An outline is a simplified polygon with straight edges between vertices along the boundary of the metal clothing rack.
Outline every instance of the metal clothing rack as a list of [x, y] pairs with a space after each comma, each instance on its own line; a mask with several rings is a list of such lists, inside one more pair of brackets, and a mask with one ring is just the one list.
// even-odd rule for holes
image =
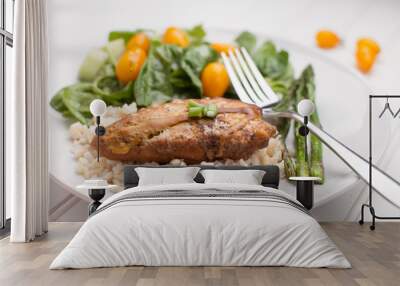
[[372, 216], [372, 223], [370, 226], [370, 230], [375, 230], [375, 219], [387, 220], [391, 220], [400, 219], [400, 217], [390, 217], [380, 216], [376, 215], [375, 210], [372, 203], [372, 190], [373, 192], [372, 183], [372, 142], [372, 104], [374, 99], [379, 99], [383, 98], [387, 99], [394, 98], [400, 98], [400, 95], [370, 95], [369, 98], [369, 199], [368, 204], [362, 204], [361, 209], [361, 219], [358, 221], [361, 226], [364, 222], [364, 209], [365, 207], [369, 208], [370, 212]]

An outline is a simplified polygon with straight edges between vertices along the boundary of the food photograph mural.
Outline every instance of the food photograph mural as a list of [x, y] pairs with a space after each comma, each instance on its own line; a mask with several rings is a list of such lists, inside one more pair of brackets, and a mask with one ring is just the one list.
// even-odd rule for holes
[[[364, 158], [368, 156], [368, 102], [368, 95], [372, 90], [368, 78], [378, 73], [381, 57], [379, 42], [367, 33], [343, 37], [344, 30], [315, 25], [308, 29], [306, 38], [299, 40], [294, 32], [279, 30], [276, 24], [267, 28], [256, 23], [225, 26], [218, 22], [212, 11], [202, 17], [150, 21], [144, 17], [131, 17], [105, 1], [96, 11], [96, 15], [89, 15], [90, 4], [71, 4], [56, 0], [50, 7], [55, 15], [50, 20], [52, 79], [50, 83], [50, 120], [52, 153], [59, 158], [52, 163], [52, 178], [54, 219], [78, 219], [86, 213], [83, 201], [89, 201], [86, 191], [75, 189], [84, 179], [103, 178], [110, 184], [122, 187], [123, 166], [127, 164], [216, 165], [240, 166], [277, 165], [280, 169], [282, 178], [281, 185], [288, 193], [295, 194], [297, 184], [288, 178], [306, 176], [317, 177], [313, 213], [324, 220], [357, 220], [359, 203], [366, 199], [362, 181], [337, 151], [324, 145], [318, 136], [308, 135], [308, 155], [304, 151], [304, 137], [297, 132], [302, 123], [281, 114], [288, 111], [298, 113], [297, 104], [307, 98], [316, 108], [309, 118], [310, 122]], [[239, 52], [243, 61], [248, 55], [267, 85], [267, 94], [257, 95], [257, 90], [243, 96], [234, 85], [224, 62], [224, 55], [228, 58]], [[376, 159], [384, 158], [392, 134], [387, 127], [392, 123], [386, 117], [376, 121], [375, 136], [381, 142], [373, 146]], [[100, 158], [98, 163], [94, 118], [89, 108], [93, 99], [102, 99], [107, 105], [100, 123], [108, 130], [99, 140]], [[384, 101], [373, 107], [378, 114], [383, 107]], [[169, 11], [173, 6], [158, 3], [161, 9]], [[66, 27], [62, 21], [72, 16], [74, 20]], [[243, 62], [231, 62], [232, 69]], [[127, 4], [131, 9], [135, 9], [135, 4]], [[119, 188], [115, 187], [109, 192], [117, 192]]]
[[398, 69], [400, 65], [400, 2], [395, 0], [374, 1], [370, 0], [333, 1], [323, 0], [274, 1], [266, 0], [141, 1], [129, 0], [0, 0], [0, 175], [0, 285], [352, 285], [398, 285], [400, 249], [400, 90]]

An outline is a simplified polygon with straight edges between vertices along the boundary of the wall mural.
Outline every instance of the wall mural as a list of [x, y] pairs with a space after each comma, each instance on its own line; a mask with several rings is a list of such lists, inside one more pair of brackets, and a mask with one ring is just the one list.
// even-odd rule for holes
[[[167, 25], [161, 29], [124, 24], [118, 29], [99, 29], [85, 40], [85, 34], [79, 35], [84, 45], [62, 39], [56, 29], [61, 20], [50, 18], [54, 25], [51, 32], [51, 66], [52, 76], [50, 105], [51, 151], [51, 172], [54, 192], [53, 197], [63, 197], [66, 212], [74, 203], [88, 204], [84, 194], [77, 191], [76, 186], [86, 179], [100, 177], [112, 184], [122, 186], [123, 164], [166, 164], [179, 165], [202, 164], [229, 165], [277, 165], [281, 168], [282, 188], [294, 195], [295, 186], [287, 178], [294, 176], [312, 176], [320, 178], [315, 195], [317, 207], [352, 189], [357, 196], [342, 205], [346, 210], [339, 213], [329, 210], [324, 213], [317, 209], [314, 213], [322, 219], [356, 219], [351, 207], [359, 198], [364, 186], [351, 170], [314, 136], [309, 139], [309, 155], [304, 152], [304, 137], [298, 133], [299, 124], [284, 118], [263, 119], [260, 108], [241, 101], [230, 81], [222, 56], [233, 52], [236, 47], [245, 47], [265, 81], [281, 99], [270, 111], [296, 111], [298, 103], [303, 99], [308, 99], [315, 103], [316, 108], [309, 121], [323, 128], [363, 155], [367, 155], [367, 145], [359, 139], [367, 137], [367, 97], [369, 88], [353, 70], [332, 61], [314, 49], [307, 49], [296, 43], [244, 30], [231, 31], [205, 28], [208, 26], [178, 27]], [[107, 131], [100, 139], [98, 147], [94, 132], [96, 123], [88, 107], [94, 99], [101, 99], [108, 105], [100, 121]], [[323, 33], [316, 36], [321, 48], [333, 48], [341, 39]], [[53, 219], [62, 220], [59, 199], [53, 199]], [[383, 141], [391, 135], [385, 128], [376, 128], [378, 137]], [[385, 146], [376, 146], [375, 154], [383, 156]], [[358, 59], [360, 69], [364, 72], [371, 68]], [[341, 91], [338, 81], [346, 85], [346, 92]], [[100, 150], [100, 159], [97, 163], [97, 146]], [[65, 191], [68, 195], [54, 195]], [[78, 30], [73, 25], [71, 33]]]
[[[239, 34], [234, 43], [208, 43], [205, 39], [206, 33], [201, 25], [187, 30], [169, 27], [162, 35], [140, 32], [127, 32], [111, 31], [108, 36], [108, 44], [88, 52], [78, 70], [79, 82], [63, 88], [55, 94], [50, 103], [51, 107], [60, 113], [69, 124], [69, 129], [77, 173], [84, 178], [101, 177], [115, 184], [121, 184], [123, 163], [142, 163], [182, 165], [204, 163], [254, 165], [265, 164], [279, 164], [288, 176], [314, 175], [324, 178], [321, 142], [315, 138], [311, 142], [311, 167], [307, 168], [300, 166], [295, 170], [292, 156], [288, 153], [285, 143], [289, 130], [289, 120], [281, 119], [272, 125], [262, 120], [259, 109], [240, 101], [235, 91], [230, 87], [228, 74], [221, 60], [220, 52], [232, 51], [235, 45], [246, 46], [266, 80], [270, 83], [274, 91], [282, 96], [282, 101], [273, 110], [284, 110], [292, 108], [302, 98], [315, 99], [314, 76], [312, 66], [307, 66], [299, 78], [295, 79], [287, 51], [277, 49], [275, 43], [268, 40], [255, 49], [257, 38], [247, 31]], [[93, 139], [94, 121], [88, 107], [93, 99], [102, 99], [108, 106], [101, 120], [107, 131], [100, 141], [100, 152], [102, 156], [99, 163], [95, 159], [97, 141]], [[300, 150], [292, 155], [300, 162], [304, 162], [304, 153]], [[311, 120], [319, 125], [319, 119], [316, 113]]]

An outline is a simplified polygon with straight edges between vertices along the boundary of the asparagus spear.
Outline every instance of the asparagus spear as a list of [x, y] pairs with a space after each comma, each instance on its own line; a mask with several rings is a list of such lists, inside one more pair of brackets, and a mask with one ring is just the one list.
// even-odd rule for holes
[[[290, 128], [290, 120], [288, 119], [282, 118], [278, 121], [277, 125], [280, 135], [280, 139], [282, 144], [284, 148], [282, 155], [284, 163], [284, 168], [285, 176], [288, 178], [296, 175], [296, 169], [295, 164], [287, 149], [286, 142], [286, 138]], [[276, 111], [285, 111], [291, 108], [295, 99], [293, 91], [294, 89], [291, 87], [287, 93], [282, 95], [282, 99], [280, 103], [273, 109]]]
[[[305, 137], [299, 134], [299, 129], [302, 125], [300, 123], [296, 122], [294, 126], [295, 139], [296, 159], [296, 176], [308, 176], [310, 175], [308, 163], [306, 159], [306, 155], [304, 145], [305, 147]], [[298, 104], [304, 97], [304, 83], [303, 79], [302, 74], [299, 79], [296, 80], [293, 86], [292, 93], [293, 91], [293, 97], [295, 100], [293, 103], [293, 108], [296, 109]]]
[[305, 137], [299, 134], [299, 129], [301, 125], [301, 124], [296, 122], [295, 125], [295, 133], [296, 153], [296, 172], [297, 176], [309, 176], [310, 174], [308, 162], [307, 163], [304, 145], [306, 140]]
[[[324, 181], [324, 170], [322, 160], [323, 162], [323, 150], [321, 142], [315, 135], [311, 134], [311, 149], [310, 168], [310, 172], [309, 172], [311, 176], [320, 177], [321, 181], [316, 182], [322, 184]], [[298, 81], [300, 86], [297, 91], [297, 101], [300, 101], [302, 99], [310, 99], [315, 105], [315, 93], [314, 72], [311, 64], [305, 68], [300, 77]], [[310, 116], [310, 121], [316, 125], [320, 126], [320, 122], [317, 110]]]
[[[311, 134], [311, 161], [310, 172], [311, 176], [319, 177], [322, 181], [317, 181], [317, 183], [323, 184], [324, 180], [323, 157], [323, 150], [322, 143], [315, 135]], [[315, 92], [314, 73], [313, 69], [311, 65], [306, 67], [303, 73], [307, 83], [307, 87], [306, 98], [310, 99], [315, 105]], [[310, 117], [310, 121], [315, 125], [320, 126], [320, 121], [317, 109]]]
[[283, 143], [284, 148], [282, 156], [283, 156], [284, 166], [284, 170], [286, 178], [290, 178], [291, 177], [296, 176], [296, 166], [294, 162], [287, 149], [287, 147], [285, 143]]
[[318, 177], [322, 180], [315, 182], [318, 184], [323, 184], [324, 182], [325, 176], [324, 178], [323, 158], [322, 160], [323, 154], [322, 144], [321, 142], [316, 136], [312, 134], [311, 137], [311, 161], [310, 172], [311, 176]]

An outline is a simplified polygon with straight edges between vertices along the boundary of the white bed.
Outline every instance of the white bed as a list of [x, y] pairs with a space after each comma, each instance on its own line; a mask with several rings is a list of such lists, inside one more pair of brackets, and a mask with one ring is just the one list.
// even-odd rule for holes
[[[350, 264], [341, 252], [330, 239], [316, 221], [300, 207], [298, 202], [281, 191], [267, 187], [251, 185], [225, 184], [204, 184], [192, 183], [158, 186], [141, 186], [128, 189], [107, 199], [93, 216], [88, 219], [73, 239], [52, 263], [49, 269], [108, 267], [135, 265], [158, 266], [273, 266], [351, 268]], [[176, 189], [175, 194], [166, 196], [165, 193], [173, 193]], [[225, 196], [217, 195], [224, 193], [229, 194]], [[190, 196], [195, 193], [202, 196]]]

